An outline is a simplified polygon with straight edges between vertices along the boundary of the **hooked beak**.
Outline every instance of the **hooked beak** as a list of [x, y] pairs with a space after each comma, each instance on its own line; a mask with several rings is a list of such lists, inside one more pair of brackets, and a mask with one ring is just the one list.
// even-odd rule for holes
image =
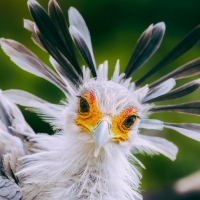
[[95, 153], [94, 151], [94, 156], [97, 157], [102, 146], [107, 142], [108, 142], [111, 137], [110, 130], [111, 129], [110, 124], [108, 121], [104, 120], [102, 121], [101, 121], [93, 132], [94, 134], [94, 139], [96, 144]]

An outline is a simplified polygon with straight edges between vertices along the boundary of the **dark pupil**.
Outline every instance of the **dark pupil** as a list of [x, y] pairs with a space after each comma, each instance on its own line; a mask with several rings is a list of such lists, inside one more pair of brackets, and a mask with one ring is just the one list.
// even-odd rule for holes
[[86, 99], [82, 97], [80, 100], [80, 112], [85, 113], [85, 112], [89, 112], [89, 105]]
[[132, 116], [127, 117], [124, 122], [123, 124], [124, 124], [126, 128], [130, 128], [133, 124], [136, 118], [136, 116], [134, 115], [130, 115]]

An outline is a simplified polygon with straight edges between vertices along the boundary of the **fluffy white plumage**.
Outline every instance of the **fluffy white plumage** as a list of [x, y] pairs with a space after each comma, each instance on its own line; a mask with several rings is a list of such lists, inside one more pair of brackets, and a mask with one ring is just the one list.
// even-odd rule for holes
[[[173, 90], [177, 78], [172, 75], [155, 87], [145, 86], [139, 87], [137, 82], [131, 82], [131, 76], [135, 70], [139, 69], [158, 48], [163, 36], [165, 28], [164, 23], [159, 23], [155, 26], [151, 25], [140, 37], [132, 57], [124, 73], [120, 74], [120, 66], [118, 60], [111, 80], [108, 76], [108, 62], [106, 61], [96, 69], [89, 32], [84, 21], [78, 11], [73, 8], [69, 9], [69, 17], [70, 25], [69, 32], [62, 25], [64, 19], [61, 11], [55, 0], [51, 0], [49, 6], [49, 17], [35, 0], [28, 0], [29, 10], [36, 23], [25, 20], [25, 27], [32, 32], [32, 38], [36, 44], [50, 54], [50, 61], [58, 74], [51, 70], [31, 52], [22, 45], [12, 40], [1, 39], [1, 46], [5, 53], [21, 68], [38, 76], [46, 79], [60, 88], [66, 96], [67, 100], [59, 105], [49, 103], [24, 91], [14, 90], [2, 91], [0, 95], [0, 111], [1, 115], [0, 134], [1, 154], [3, 166], [2, 177], [9, 179], [19, 185], [23, 198], [27, 200], [50, 200], [61, 199], [76, 200], [81, 199], [94, 200], [138, 200], [143, 199], [138, 190], [141, 176], [138, 167], [144, 167], [140, 161], [135, 157], [133, 153], [162, 154], [173, 160], [176, 158], [177, 148], [174, 144], [162, 138], [143, 135], [139, 134], [140, 129], [150, 129], [161, 130], [165, 127], [175, 130], [200, 142], [200, 129], [198, 124], [177, 124], [167, 123], [154, 119], [148, 119], [149, 115], [157, 109], [161, 111], [167, 108], [156, 107], [152, 102], [161, 100], [179, 98], [192, 92], [200, 87], [200, 81], [196, 80], [177, 89]], [[40, 115], [52, 125], [57, 134], [50, 136], [46, 134], [35, 134], [25, 121], [16, 104], [28, 107]], [[65, 34], [70, 34], [81, 55], [89, 68], [83, 67], [80, 72], [70, 45], [70, 41]], [[90, 119], [91, 124], [87, 124], [87, 118], [83, 118], [93, 109], [95, 110]], [[183, 109], [192, 104], [188, 104], [183, 108], [177, 105], [174, 112], [187, 112]], [[9, 166], [5, 159], [9, 154], [10, 163], [14, 160], [17, 167]], [[92, 94], [92, 101], [95, 101], [94, 109], [88, 99], [83, 95]], [[62, 31], [55, 32], [54, 26], [58, 29], [62, 27]], [[81, 106], [81, 102], [84, 98], [88, 100]], [[193, 70], [190, 76], [200, 72]], [[190, 114], [198, 114], [193, 111], [190, 106]], [[157, 43], [153, 41], [156, 36], [158, 38]], [[94, 117], [100, 112], [98, 120]], [[126, 118], [120, 117], [125, 112]], [[79, 118], [86, 119], [79, 123]], [[4, 184], [0, 189], [0, 197], [2, 191]], [[54, 18], [57, 12], [58, 20]], [[184, 70], [179, 73], [184, 75]], [[18, 153], [12, 153], [14, 149]], [[15, 175], [7, 171], [11, 170]], [[15, 199], [14, 196], [7, 199]], [[151, 41], [155, 46], [151, 46]], [[66, 41], [69, 45], [65, 46]], [[118, 120], [115, 128], [116, 119]]]
[[[62, 130], [54, 136], [50, 136], [43, 134], [29, 136], [34, 143], [34, 147], [38, 153], [26, 156], [21, 158], [22, 168], [17, 174], [22, 182], [22, 192], [25, 200], [40, 199], [113, 199], [141, 199], [140, 195], [137, 191], [139, 184], [140, 173], [136, 166], [142, 164], [132, 155], [132, 150], [137, 149], [150, 154], [159, 153], [163, 154], [172, 159], [176, 158], [177, 148], [173, 144], [161, 138], [138, 135], [139, 119], [130, 132], [128, 141], [117, 143], [109, 142], [102, 148], [98, 157], [94, 157], [95, 145], [93, 136], [87, 133], [82, 132], [74, 123], [77, 117], [77, 109], [78, 99], [76, 96], [63, 105], [53, 105], [35, 100], [26, 96], [22, 97], [14, 96], [14, 92], [5, 91], [3, 94], [15, 102], [25, 106], [37, 108], [47, 119], [54, 127]], [[79, 95], [90, 91], [94, 94], [102, 113], [113, 115], [119, 114], [123, 110], [132, 106], [137, 110], [138, 115], [144, 116], [147, 115], [146, 106], [141, 106], [140, 100], [147, 94], [147, 90], [143, 90], [143, 92], [129, 91], [129, 85], [119, 82], [119, 75], [115, 74], [115, 81], [107, 81], [107, 62], [99, 68], [97, 80], [90, 79], [85, 81], [78, 94]], [[161, 129], [154, 125], [154, 120], [152, 129]], [[130, 163], [127, 158], [132, 161]], [[132, 163], [136, 163], [135, 167]], [[12, 93], [12, 98], [9, 94]]]

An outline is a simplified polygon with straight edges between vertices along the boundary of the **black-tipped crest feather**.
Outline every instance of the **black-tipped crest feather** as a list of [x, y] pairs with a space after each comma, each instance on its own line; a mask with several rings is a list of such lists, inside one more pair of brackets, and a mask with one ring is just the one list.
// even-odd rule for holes
[[44, 78], [59, 87], [64, 93], [68, 93], [68, 91], [65, 84], [55, 72], [48, 67], [41, 61], [40, 61], [38, 57], [21, 44], [15, 41], [6, 39], [1, 39], [1, 46], [4, 51], [11, 59], [14, 63], [15, 63], [21, 68], [40, 77]]
[[127, 78], [128, 76], [130, 74], [129, 72], [131, 68], [132, 74], [138, 69], [135, 69], [134, 64], [139, 56], [140, 56], [145, 49], [147, 45], [148, 45], [151, 38], [152, 34], [153, 25], [150, 25], [143, 33], [138, 40], [131, 57], [131, 59], [130, 59], [128, 64], [124, 72], [126, 74]]
[[154, 107], [149, 110], [151, 112], [174, 112], [190, 114], [195, 115], [200, 115], [200, 101], [195, 101], [197, 102], [192, 102], [180, 104], [174, 105], [157, 106]]
[[[71, 41], [65, 41], [70, 38], [66, 37], [65, 38], [64, 43], [62, 39], [64, 37], [65, 31], [67, 31], [68, 30], [64, 28], [63, 22], [63, 18], [61, 10], [57, 7], [55, 7], [54, 1], [51, 1], [50, 6], [50, 10], [51, 16], [55, 22], [56, 24], [55, 26], [54, 23], [43, 8], [34, 0], [29, 0], [28, 3], [29, 9], [32, 16], [36, 24], [40, 34], [39, 38], [40, 38], [41, 42], [46, 49], [54, 58], [58, 63], [59, 61], [55, 55], [56, 54], [58, 49], [65, 57], [71, 65], [77, 72], [77, 73], [80, 77], [81, 78], [74, 77], [72, 78], [77, 78], [77, 82], [79, 82], [79, 79], [82, 78], [82, 71], [78, 64], [73, 51], [71, 53]], [[68, 46], [65, 46], [66, 42], [67, 42]], [[61, 65], [64, 69], [65, 65]], [[48, 46], [45, 44], [49, 43], [49, 45]], [[50, 49], [47, 47], [51, 46], [51, 48]]]
[[164, 123], [164, 125], [167, 129], [168, 128], [172, 129], [184, 135], [197, 141], [200, 141], [200, 124], [196, 124], [180, 123]]
[[187, 95], [193, 92], [199, 88], [200, 86], [200, 79], [193, 81], [184, 85], [180, 87], [175, 89], [168, 93], [157, 97], [152, 99], [146, 100], [148, 101], [143, 101], [143, 103], [149, 103], [161, 101], [176, 99]]
[[176, 45], [167, 56], [164, 57], [159, 63], [143, 76], [138, 80], [137, 80], [135, 84], [137, 86], [141, 85], [144, 81], [156, 72], [179, 57], [185, 53], [190, 49], [197, 43], [199, 42], [200, 38], [200, 25], [199, 25], [196, 27], [188, 34], [181, 40], [181, 42]]
[[72, 26], [70, 26], [70, 33], [79, 52], [86, 63], [90, 69], [93, 76], [93, 77], [97, 77], [96, 71], [96, 67], [94, 62], [93, 61], [91, 53], [84, 39], [76, 27]]
[[70, 28], [74, 30], [71, 30], [70, 33], [79, 52], [86, 63], [90, 69], [93, 76], [94, 77], [96, 77], [97, 76], [96, 71], [96, 64], [93, 52], [92, 44], [91, 40], [90, 33], [84, 19], [83, 18], [79, 12], [75, 8], [71, 7], [70, 8], [68, 11], [68, 12], [70, 27], [76, 27], [74, 28]]
[[149, 85], [149, 88], [151, 88], [155, 87], [163, 82], [168, 79], [171, 78], [176, 79], [174, 80], [185, 78], [192, 76], [193, 76], [200, 73], [200, 58], [198, 58], [196, 59], [191, 61], [181, 66], [175, 70], [168, 74], [164, 76], [158, 80]]
[[127, 67], [125, 71], [126, 77], [127, 78], [131, 77], [135, 71], [136, 72], [142, 65], [144, 65], [155, 52], [159, 47], [164, 35], [165, 30], [165, 26], [164, 23], [159, 23], [153, 26], [154, 27], [151, 26], [145, 31], [139, 39], [134, 51], [129, 62]]
[[44, 51], [47, 52], [47, 51], [42, 44], [38, 36], [35, 31], [36, 26], [35, 23], [30, 20], [24, 19], [24, 28], [31, 32], [32, 33], [31, 38], [35, 44], [39, 47]]
[[37, 34], [40, 39], [40, 40], [43, 44], [46, 49], [48, 49], [48, 51], [53, 58], [59, 63], [61, 69], [59, 69], [63, 71], [61, 72], [64, 72], [64, 77], [75, 86], [78, 87], [82, 80], [78, 73], [77, 72], [71, 64], [61, 52], [45, 39], [42, 34], [40, 34], [39, 30], [37, 30]]
[[58, 32], [58, 33], [62, 39], [66, 47], [73, 57], [75, 61], [76, 59], [76, 58], [73, 47], [72, 42], [72, 40], [70, 34], [68, 30], [68, 27], [64, 17], [63, 13], [61, 9], [56, 1], [57, 0], [50, 0], [49, 2], [48, 11], [49, 15], [53, 22]]

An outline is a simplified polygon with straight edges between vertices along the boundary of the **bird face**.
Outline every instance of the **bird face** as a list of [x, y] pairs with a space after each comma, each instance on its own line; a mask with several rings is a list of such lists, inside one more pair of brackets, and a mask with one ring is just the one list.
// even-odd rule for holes
[[94, 140], [96, 147], [94, 155], [97, 157], [102, 146], [109, 142], [113, 142], [119, 144], [128, 140], [129, 138], [129, 132], [133, 130], [137, 120], [139, 119], [138, 112], [138, 104], [137, 100], [133, 98], [130, 94], [127, 88], [120, 86], [120, 85], [110, 81], [93, 81], [83, 86], [80, 95], [77, 96], [78, 99], [77, 104], [77, 117], [74, 123], [79, 127], [81, 131], [86, 133], [91, 134]]

